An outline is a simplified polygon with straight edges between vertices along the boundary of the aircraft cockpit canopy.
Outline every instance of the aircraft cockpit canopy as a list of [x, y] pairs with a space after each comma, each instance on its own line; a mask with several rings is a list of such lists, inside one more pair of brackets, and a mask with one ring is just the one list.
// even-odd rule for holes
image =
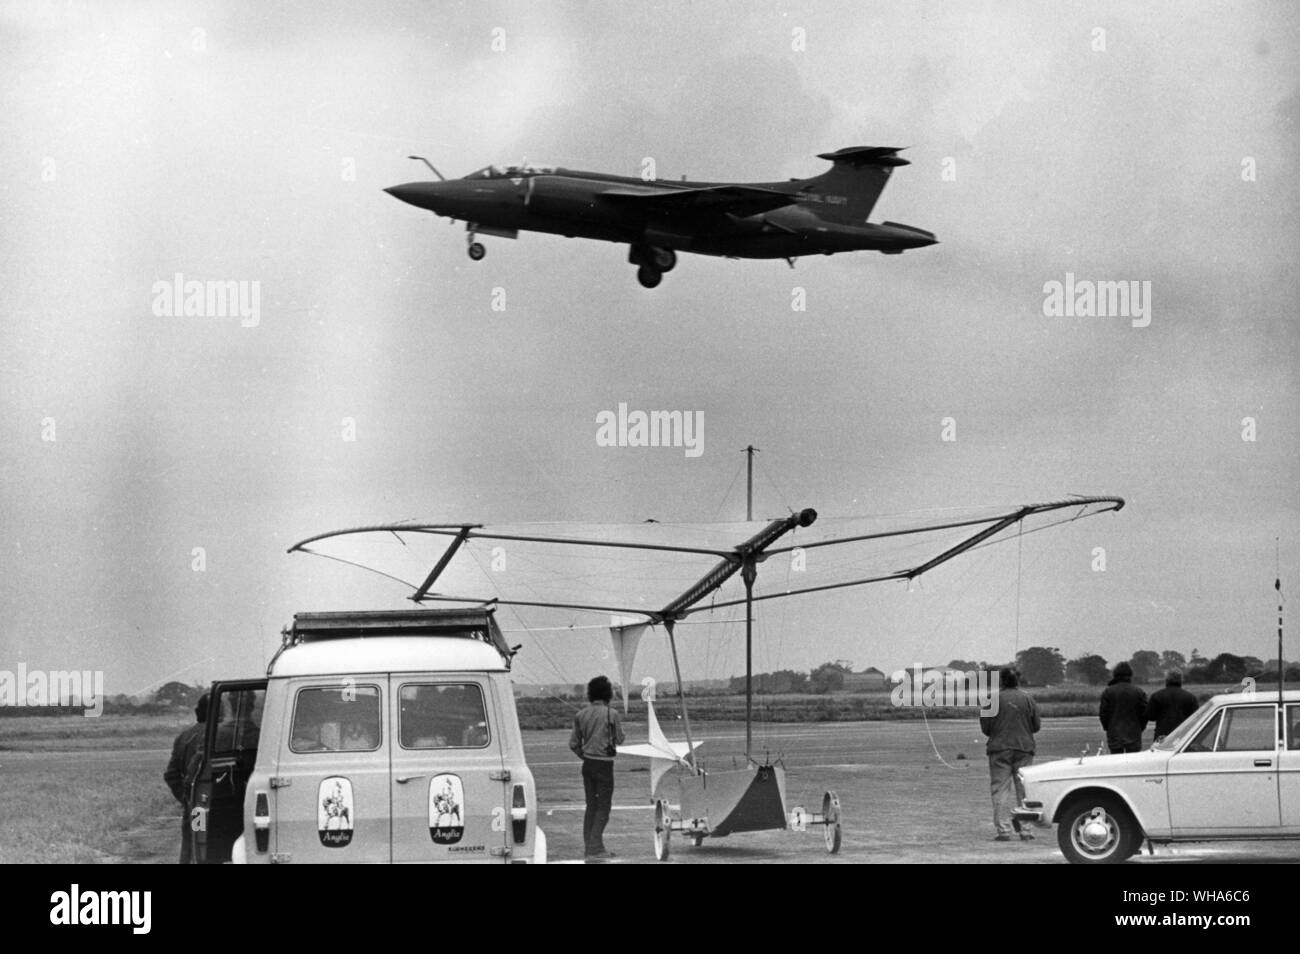
[[485, 179], [516, 178], [526, 176], [544, 174], [552, 174], [556, 171], [554, 167], [547, 167], [525, 164], [507, 166], [491, 165], [476, 171], [464, 177], [466, 179]]

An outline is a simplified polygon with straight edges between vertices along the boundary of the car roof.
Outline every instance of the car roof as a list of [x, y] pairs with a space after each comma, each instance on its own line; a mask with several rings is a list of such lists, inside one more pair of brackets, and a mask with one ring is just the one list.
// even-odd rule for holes
[[507, 665], [497, 649], [489, 643], [459, 636], [377, 636], [362, 638], [344, 638], [302, 643], [288, 647], [278, 656], [268, 674], [271, 679], [300, 676], [343, 676], [366, 673], [449, 672], [507, 672]]
[[[1278, 694], [1277, 690], [1266, 691], [1262, 690], [1256, 690], [1250, 693], [1242, 692], [1224, 693], [1213, 696], [1211, 700], [1217, 705], [1232, 703], [1266, 703], [1278, 701]], [[1300, 702], [1300, 690], [1286, 690], [1283, 694], [1283, 702]]]

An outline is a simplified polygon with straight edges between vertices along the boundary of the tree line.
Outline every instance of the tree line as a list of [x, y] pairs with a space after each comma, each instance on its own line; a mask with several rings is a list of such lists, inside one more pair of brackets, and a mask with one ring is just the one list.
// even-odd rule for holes
[[[1134, 683], [1161, 683], [1170, 672], [1181, 671], [1185, 683], [1198, 684], [1237, 683], [1248, 677], [1263, 681], [1277, 678], [1277, 660], [1264, 661], [1256, 657], [1222, 653], [1211, 658], [1203, 656], [1194, 648], [1189, 659], [1175, 649], [1158, 652], [1149, 649], [1135, 652], [1130, 659], [1110, 662], [1098, 654], [1087, 653], [1069, 660], [1056, 648], [1032, 647], [1017, 653], [1015, 663], [1024, 684], [1034, 686], [1044, 686], [1070, 682], [1102, 686], [1110, 680], [1114, 665], [1127, 661], [1132, 669]], [[986, 664], [954, 660], [949, 664], [952, 668], [965, 670], [992, 668]], [[1300, 664], [1286, 663], [1285, 675], [1286, 680], [1300, 680]]]

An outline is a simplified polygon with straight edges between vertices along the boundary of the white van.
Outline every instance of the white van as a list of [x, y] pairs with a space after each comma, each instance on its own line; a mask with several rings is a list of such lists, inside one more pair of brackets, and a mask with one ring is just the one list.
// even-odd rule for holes
[[263, 680], [218, 681], [211, 688], [204, 759], [195, 774], [192, 823], [195, 860], [201, 863], [465, 862], [544, 863], [547, 841], [538, 826], [535, 782], [525, 762], [509, 671], [512, 656], [490, 610], [426, 610], [297, 614]]

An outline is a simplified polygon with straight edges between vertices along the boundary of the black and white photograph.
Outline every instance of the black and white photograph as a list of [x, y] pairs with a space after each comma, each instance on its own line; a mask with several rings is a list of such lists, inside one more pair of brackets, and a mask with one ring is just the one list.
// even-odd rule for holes
[[1300, 860], [1300, 656], [1286, 598], [1300, 589], [1300, 332], [1297, 325], [1300, 8], [1271, 1], [743, 2], [109, 0], [0, 3], [1, 406], [4, 546], [0, 566], [0, 863], [65, 866], [50, 923], [104, 924], [121, 914], [74, 877], [99, 865], [421, 863], [658, 865], [821, 864], [1116, 866], [1093, 906], [1102, 922], [1229, 930], [1252, 923], [1230, 872]]

